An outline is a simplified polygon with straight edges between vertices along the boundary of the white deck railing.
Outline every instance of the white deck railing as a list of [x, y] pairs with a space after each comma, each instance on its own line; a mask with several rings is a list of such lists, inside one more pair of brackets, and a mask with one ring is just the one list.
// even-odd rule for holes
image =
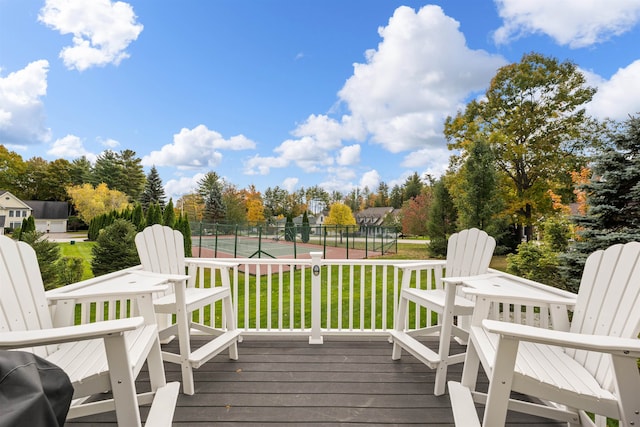
[[[223, 259], [237, 264], [231, 271], [232, 298], [238, 326], [244, 336], [257, 335], [286, 336], [307, 335], [311, 343], [321, 343], [325, 335], [349, 335], [353, 336], [374, 335], [385, 336], [393, 326], [398, 298], [402, 286], [429, 288], [439, 286], [444, 273], [444, 262], [432, 263], [418, 274], [406, 275], [415, 270], [410, 267], [423, 261], [381, 260], [352, 260], [321, 259], [321, 253], [313, 253], [311, 259], [279, 259], [253, 258]], [[115, 304], [82, 305], [77, 308], [76, 322], [86, 322], [122, 316], [121, 308], [130, 306], [124, 298]], [[546, 326], [548, 315], [536, 307], [498, 307], [493, 316], [498, 318], [509, 317], [523, 323], [536, 323]], [[223, 329], [226, 323], [220, 302], [194, 314], [198, 322]], [[437, 315], [411, 304], [407, 329], [417, 329], [437, 323]], [[196, 286], [221, 286], [220, 272], [206, 268], [192, 266], [188, 273], [197, 275]], [[561, 296], [574, 295], [559, 289], [550, 288]], [[518, 278], [533, 287], [544, 285]], [[76, 288], [82, 284], [73, 284], [70, 288]], [[50, 292], [64, 292], [62, 288]]]

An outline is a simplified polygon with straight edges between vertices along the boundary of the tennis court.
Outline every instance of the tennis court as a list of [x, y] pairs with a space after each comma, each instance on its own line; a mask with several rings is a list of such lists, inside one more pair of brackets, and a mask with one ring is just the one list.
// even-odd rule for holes
[[363, 259], [371, 256], [380, 255], [380, 252], [342, 247], [325, 246], [314, 244], [287, 241], [283, 239], [279, 240], [255, 237], [239, 236], [222, 237], [206, 236], [192, 236], [193, 256], [200, 257], [229, 258], [310, 258], [310, 252], [322, 252], [325, 259]]

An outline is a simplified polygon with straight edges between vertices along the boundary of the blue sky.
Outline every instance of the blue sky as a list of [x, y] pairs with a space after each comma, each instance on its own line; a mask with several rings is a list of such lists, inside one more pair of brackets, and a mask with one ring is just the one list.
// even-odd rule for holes
[[241, 189], [253, 184], [259, 190], [279, 186], [291, 191], [316, 185], [346, 193], [356, 187], [402, 184], [411, 173], [441, 175], [450, 157], [442, 133], [443, 120], [483, 93], [498, 68], [532, 51], [575, 62], [599, 91], [587, 109], [591, 115], [621, 120], [640, 111], [640, 3], [636, 0], [457, 0], [435, 1], [355, 0], [133, 0], [125, 3], [105, 0], [0, 0], [0, 142], [26, 159], [37, 155], [49, 160], [87, 156], [91, 161], [104, 150], [132, 149], [142, 158], [146, 173], [154, 164], [160, 173], [168, 195], [175, 198], [192, 191], [203, 174], [212, 170]]

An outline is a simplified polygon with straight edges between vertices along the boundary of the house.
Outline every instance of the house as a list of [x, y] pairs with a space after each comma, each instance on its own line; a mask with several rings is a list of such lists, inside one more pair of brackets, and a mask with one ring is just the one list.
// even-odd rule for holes
[[4, 229], [12, 229], [20, 227], [22, 224], [23, 219], [29, 217], [32, 213], [32, 208], [27, 204], [19, 199], [8, 191], [4, 190], [0, 190], [0, 234], [4, 234]]
[[362, 229], [372, 227], [378, 227], [383, 225], [384, 220], [386, 216], [394, 211], [394, 207], [373, 207], [362, 210], [355, 215], [356, 222], [360, 227]]
[[36, 230], [45, 233], [63, 233], [67, 231], [67, 224], [69, 215], [70, 207], [69, 203], [60, 201], [38, 201], [31, 200], [23, 202], [32, 208], [32, 212], [35, 222]]

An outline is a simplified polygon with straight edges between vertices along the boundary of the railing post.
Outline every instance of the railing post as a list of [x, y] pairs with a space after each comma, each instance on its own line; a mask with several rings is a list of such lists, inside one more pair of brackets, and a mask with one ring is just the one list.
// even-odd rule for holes
[[311, 334], [309, 338], [309, 344], [323, 344], [323, 337], [321, 334], [321, 274], [322, 252], [311, 252], [310, 254], [312, 261], [311, 267], [312, 271], [311, 293]]

